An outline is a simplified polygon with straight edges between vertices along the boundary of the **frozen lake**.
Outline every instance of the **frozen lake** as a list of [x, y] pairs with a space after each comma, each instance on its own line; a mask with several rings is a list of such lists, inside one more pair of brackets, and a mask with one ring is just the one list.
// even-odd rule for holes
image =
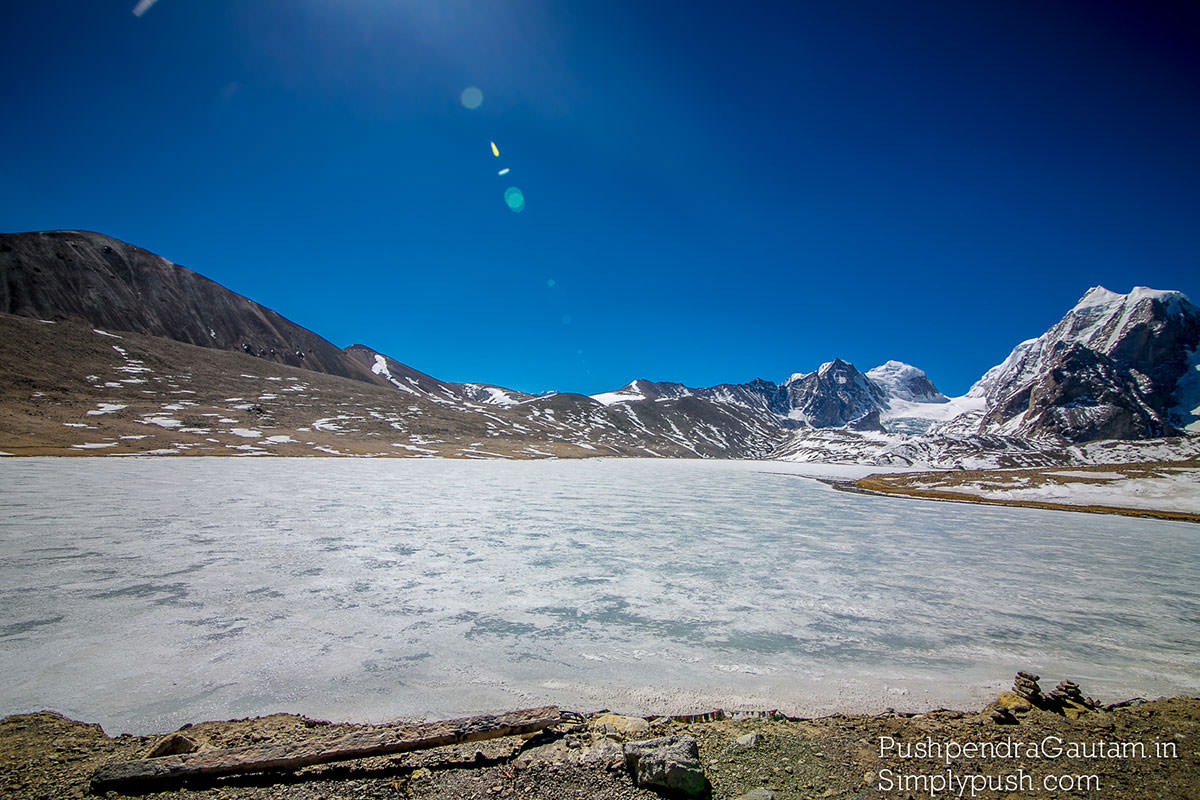
[[133, 458], [0, 460], [0, 715], [49, 708], [104, 725], [109, 733], [161, 731], [189, 721], [291, 711], [339, 721], [452, 716], [546, 703], [583, 711], [606, 707], [643, 713], [753, 708], [805, 713], [982, 705], [1022, 667], [1041, 673], [1046, 690], [1063, 677], [1077, 680], [1088, 694], [1109, 699], [1200, 692], [1200, 525], [844, 494], [796, 473], [806, 466], [776, 463], [638, 460], [538, 461]]

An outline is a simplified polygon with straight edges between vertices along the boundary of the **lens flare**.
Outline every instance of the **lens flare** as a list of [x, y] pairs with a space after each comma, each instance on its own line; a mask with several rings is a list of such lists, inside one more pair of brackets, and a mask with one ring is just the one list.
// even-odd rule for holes
[[504, 193], [504, 199], [506, 204], [514, 213], [518, 213], [524, 210], [525, 206], [525, 199], [523, 194], [520, 189], [514, 186], [506, 189]]
[[472, 86], [463, 90], [460, 96], [460, 101], [465, 108], [473, 110], [479, 107], [483, 101], [483, 93], [478, 87]]
[[490, 144], [492, 152], [495, 157], [499, 157], [500, 154], [497, 146], [494, 141], [491, 141]]
[[510, 172], [510, 168], [504, 168], [498, 171], [498, 175], [502, 176], [507, 174]]

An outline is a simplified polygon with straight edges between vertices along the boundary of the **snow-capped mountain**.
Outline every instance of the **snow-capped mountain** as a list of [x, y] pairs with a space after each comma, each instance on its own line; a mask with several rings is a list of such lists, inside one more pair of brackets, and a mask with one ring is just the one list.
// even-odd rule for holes
[[924, 371], [906, 363], [890, 360], [883, 364], [868, 370], [866, 376], [885, 391], [892, 400], [900, 400], [909, 402], [938, 403], [948, 402], [949, 398], [937, 390]]
[[899, 430], [906, 432], [922, 431], [934, 422], [949, 419], [965, 407], [941, 394], [920, 369], [897, 361], [890, 361], [863, 374], [845, 360], [835, 359], [808, 373], [795, 373], [779, 384], [760, 379], [742, 384], [726, 384], [704, 388], [692, 388], [676, 383], [657, 383], [645, 380], [636, 380], [617, 390], [591, 396], [606, 405], [696, 396], [715, 403], [737, 405], [764, 416], [782, 427], [834, 428], [847, 426], [861, 430]]
[[889, 361], [872, 369], [865, 374], [874, 382], [883, 388], [888, 396], [886, 407], [881, 413], [881, 424], [885, 430], [892, 433], [915, 434], [924, 434], [934, 425], [946, 422], [969, 412], [980, 412], [986, 405], [982, 399], [964, 396], [952, 398], [940, 393], [922, 370], [899, 361]]
[[787, 417], [812, 427], [827, 428], [848, 425], [863, 429], [881, 429], [879, 415], [886, 407], [888, 396], [886, 390], [859, 371], [851, 363], [838, 359], [823, 364], [813, 373], [792, 375], [784, 384], [788, 406]]
[[1181, 293], [1136, 287], [1126, 295], [1095, 286], [1057, 323], [1039, 337], [1019, 343], [1003, 362], [989, 370], [969, 391], [967, 396], [985, 401], [982, 414], [965, 415], [951, 422], [946, 430], [968, 430], [1078, 442], [1101, 439], [1143, 439], [1195, 429], [1200, 398], [1194, 393], [1200, 338], [1200, 310]]
[[[96, 233], [60, 231], [0, 235], [0, 426], [0, 451], [30, 453], [107, 452], [386, 455], [396, 454], [518, 458], [589, 455], [762, 458], [953, 466], [1029, 465], [1086, 461], [1099, 453], [1132, 453], [1128, 446], [1066, 446], [1101, 439], [1145, 439], [1183, 430], [1200, 433], [1200, 312], [1180, 293], [1137, 288], [1126, 296], [1094, 288], [1051, 330], [1020, 345], [961, 397], [945, 397], [919, 368], [893, 360], [863, 372], [839, 358], [776, 383], [765, 379], [703, 387], [641, 379], [592, 397], [569, 393], [534, 395], [483, 382], [459, 383], [440, 380], [362, 344], [341, 349], [273, 311], [145, 250]], [[1175, 452], [1180, 445], [1148, 443], [1137, 452]]]

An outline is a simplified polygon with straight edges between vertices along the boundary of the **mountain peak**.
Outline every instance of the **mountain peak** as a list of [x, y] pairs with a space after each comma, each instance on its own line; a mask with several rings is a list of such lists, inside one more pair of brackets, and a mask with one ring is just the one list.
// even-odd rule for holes
[[1184, 293], [1174, 290], [1159, 290], [1143, 286], [1134, 286], [1127, 295], [1111, 291], [1101, 286], [1096, 286], [1089, 289], [1070, 311], [1071, 314], [1088, 311], [1102, 307], [1135, 306], [1145, 300], [1158, 301], [1168, 307], [1168, 313], [1179, 313], [1186, 306], [1192, 306], [1191, 302]]
[[787, 417], [814, 427], [838, 427], [874, 411], [884, 410], [887, 400], [886, 391], [856, 369], [851, 363], [836, 358], [821, 365], [818, 370], [797, 379], [795, 375], [786, 385]]
[[834, 370], [844, 371], [848, 368], [855, 369], [851, 363], [835, 357], [833, 360], [821, 364], [817, 371], [819, 375], [823, 376]]
[[1101, 286], [1096, 286], [1090, 288], [1071, 310], [1073, 312], [1101, 305], [1110, 305], [1115, 303], [1124, 301], [1125, 295], [1113, 292]]
[[1177, 383], [1189, 368], [1189, 353], [1194, 353], [1200, 340], [1200, 310], [1181, 292], [1138, 286], [1123, 295], [1098, 286], [1091, 288], [1062, 319], [1039, 337], [1020, 343], [1001, 364], [988, 371], [968, 394], [986, 400], [988, 410], [980, 424], [980, 432], [1027, 436], [1049, 436], [1075, 442], [1104, 438], [1142, 438], [1171, 434]]
[[890, 398], [916, 402], [930, 402], [943, 403], [948, 400], [934, 385], [923, 370], [909, 364], [894, 360], [889, 360], [883, 364], [868, 370], [866, 376], [885, 389]]

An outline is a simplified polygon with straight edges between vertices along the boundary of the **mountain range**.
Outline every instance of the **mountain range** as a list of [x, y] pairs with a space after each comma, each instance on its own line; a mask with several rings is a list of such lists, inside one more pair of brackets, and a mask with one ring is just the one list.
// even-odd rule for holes
[[136, 246], [88, 231], [0, 234], [0, 402], [0, 451], [8, 453], [106, 453], [440, 455], [469, 457], [632, 456], [775, 458], [948, 466], [1023, 466], [1093, 460], [1167, 448], [1194, 450], [1200, 428], [1200, 310], [1181, 293], [1137, 287], [1125, 295], [1094, 287], [1048, 331], [1019, 345], [960, 397], [946, 397], [918, 367], [892, 360], [863, 372], [840, 358], [776, 383], [765, 379], [702, 388], [640, 379], [605, 393], [531, 395], [487, 382], [445, 382], [362, 344], [341, 348], [262, 305]]

